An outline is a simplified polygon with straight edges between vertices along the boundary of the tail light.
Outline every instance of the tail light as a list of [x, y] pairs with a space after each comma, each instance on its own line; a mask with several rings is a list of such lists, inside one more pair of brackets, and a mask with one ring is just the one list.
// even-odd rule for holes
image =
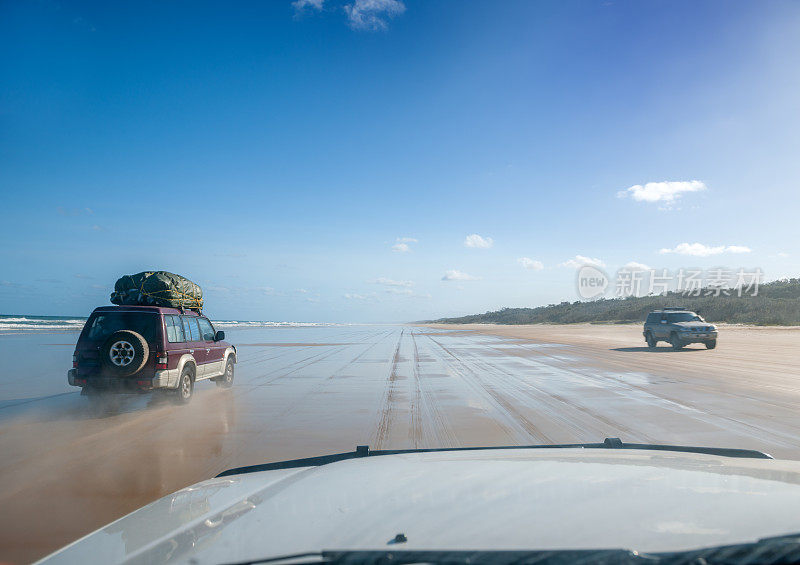
[[77, 354], [73, 354], [72, 359], [72, 366], [73, 368], [77, 368], [78, 366], [78, 356]]
[[168, 356], [165, 352], [161, 354], [157, 354], [156, 359], [156, 370], [167, 370], [168, 366]]

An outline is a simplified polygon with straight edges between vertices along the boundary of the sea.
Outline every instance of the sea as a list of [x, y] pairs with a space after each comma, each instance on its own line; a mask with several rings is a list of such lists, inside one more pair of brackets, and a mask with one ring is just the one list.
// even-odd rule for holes
[[[86, 317], [64, 316], [4, 315], [0, 315], [0, 334], [37, 332], [72, 331], [80, 331], [86, 321]], [[314, 322], [274, 321], [223, 320], [211, 320], [215, 328], [243, 328], [318, 327], [337, 326], [341, 324]]]

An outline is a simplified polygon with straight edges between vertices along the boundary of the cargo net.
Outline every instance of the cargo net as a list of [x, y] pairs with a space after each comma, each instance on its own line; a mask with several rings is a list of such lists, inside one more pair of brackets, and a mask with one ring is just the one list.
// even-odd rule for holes
[[132, 275], [126, 275], [117, 280], [114, 291], [111, 295], [110, 299], [113, 304], [122, 305], [150, 305], [194, 310], [198, 312], [202, 312], [203, 303], [202, 290], [200, 286], [182, 276], [164, 271], [156, 271], [154, 272], [144, 272]]

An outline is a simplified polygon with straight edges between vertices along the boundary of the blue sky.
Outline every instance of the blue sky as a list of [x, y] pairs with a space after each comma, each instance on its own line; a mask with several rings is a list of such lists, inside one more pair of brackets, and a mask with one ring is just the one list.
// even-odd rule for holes
[[208, 313], [217, 318], [338, 321], [397, 321], [575, 300], [575, 256], [601, 260], [609, 273], [632, 261], [655, 267], [761, 267], [769, 278], [800, 275], [797, 229], [800, 134], [800, 5], [796, 2], [486, 2], [370, 0], [229, 3], [189, 2], [39, 2], [0, 3], [0, 186], [4, 204], [0, 218], [0, 313], [79, 315], [105, 303], [118, 275], [159, 268], [183, 274], [204, 285]]

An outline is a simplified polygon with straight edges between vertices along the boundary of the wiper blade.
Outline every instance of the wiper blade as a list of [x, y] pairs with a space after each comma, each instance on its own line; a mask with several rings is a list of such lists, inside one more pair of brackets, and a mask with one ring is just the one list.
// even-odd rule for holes
[[763, 539], [755, 542], [676, 552], [642, 553], [623, 549], [581, 550], [489, 551], [455, 551], [409, 550], [376, 551], [372, 550], [312, 552], [236, 562], [228, 565], [253, 565], [257, 564], [290, 565], [321, 563], [328, 565], [407, 565], [419, 563], [430, 563], [438, 565], [564, 565], [568, 564], [587, 565], [729, 565], [757, 564], [762, 565], [784, 565], [800, 563], [800, 533]]
[[371, 551], [367, 550], [347, 551], [324, 551], [317, 553], [307, 553], [232, 563], [227, 565], [254, 565], [258, 564], [287, 565], [297, 565], [309, 563], [323, 563], [327, 565], [406, 565], [426, 563], [441, 565], [475, 565], [479, 564], [496, 565], [612, 565], [641, 565], [659, 562], [649, 557], [626, 550], [607, 549], [605, 550], [573, 550], [467, 551], [406, 550], [394, 551]]

